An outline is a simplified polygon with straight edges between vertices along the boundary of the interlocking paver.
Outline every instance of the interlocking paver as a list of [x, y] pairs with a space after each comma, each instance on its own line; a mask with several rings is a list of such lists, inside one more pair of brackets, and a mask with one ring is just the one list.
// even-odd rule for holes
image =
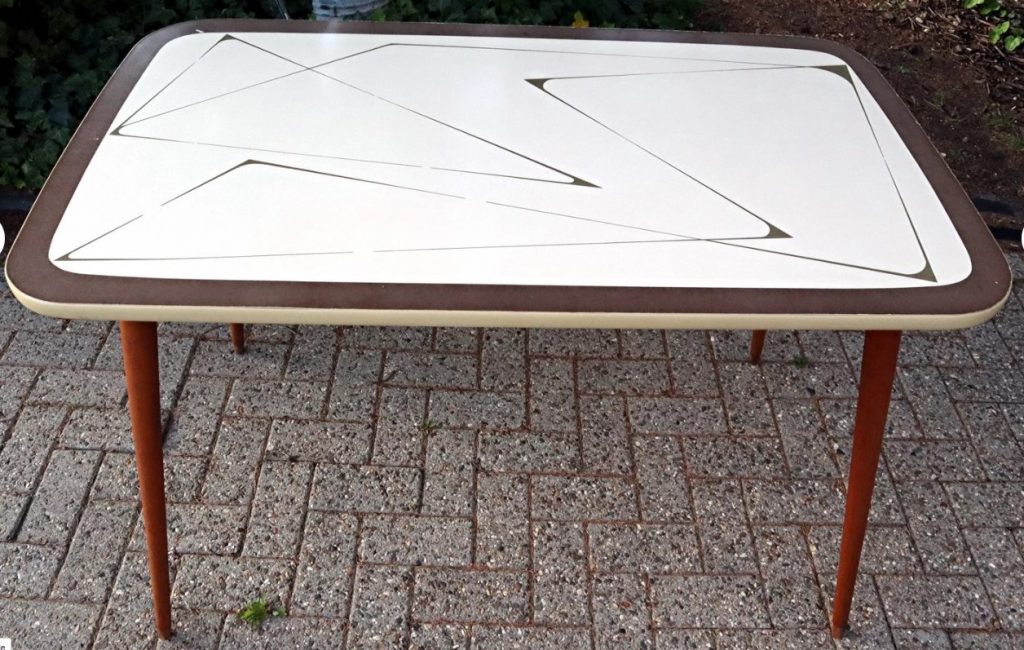
[[[169, 648], [358, 647], [458, 648], [831, 648], [827, 626], [840, 538], [862, 336], [856, 333], [770, 332], [761, 367], [748, 364], [749, 332], [296, 327], [249, 325], [247, 355], [233, 354], [224, 324], [162, 325], [159, 331], [175, 637], [159, 643], [153, 631], [133, 450], [124, 398], [119, 330], [103, 322], [66, 323], [29, 315], [5, 293], [0, 299], [0, 634], [14, 633], [17, 647]], [[1024, 647], [1024, 420], [1022, 287], [994, 323], [963, 333], [906, 335], [851, 620], [840, 648], [1013, 648]], [[237, 609], [258, 596], [288, 609], [258, 632], [236, 619]]]

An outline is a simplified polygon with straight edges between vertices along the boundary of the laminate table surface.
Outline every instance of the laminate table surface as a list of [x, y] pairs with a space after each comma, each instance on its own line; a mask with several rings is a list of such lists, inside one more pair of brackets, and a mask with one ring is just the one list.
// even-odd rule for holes
[[843, 46], [809, 39], [615, 30], [534, 29], [507, 27], [215, 21], [177, 25], [148, 37], [133, 50], [101, 94], [41, 194], [8, 261], [8, 278], [18, 298], [40, 313], [67, 318], [363, 324], [884, 329], [966, 327], [993, 316], [1011, 288], [1005, 262], [970, 202], [907, 110], [871, 64]]

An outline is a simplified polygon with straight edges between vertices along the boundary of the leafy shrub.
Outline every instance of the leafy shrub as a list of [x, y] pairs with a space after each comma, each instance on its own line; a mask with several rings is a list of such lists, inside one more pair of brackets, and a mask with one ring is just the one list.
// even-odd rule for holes
[[[74, 129], [107, 79], [134, 43], [145, 34], [172, 23], [196, 18], [277, 17], [277, 0], [0, 0], [0, 78], [8, 81], [0, 91], [0, 187], [34, 190], [41, 186]], [[700, 0], [391, 0], [391, 4], [373, 15], [379, 19], [417, 21], [571, 25], [577, 12], [594, 26], [687, 28]], [[309, 16], [311, 0], [286, 0], [285, 4], [293, 19]]]
[[993, 44], [1000, 45], [1008, 52], [1014, 52], [1024, 44], [1024, 13], [1020, 10], [1012, 7], [1008, 7], [1000, 0], [964, 0], [964, 8], [975, 9], [984, 17], [997, 21], [990, 31], [990, 40]]

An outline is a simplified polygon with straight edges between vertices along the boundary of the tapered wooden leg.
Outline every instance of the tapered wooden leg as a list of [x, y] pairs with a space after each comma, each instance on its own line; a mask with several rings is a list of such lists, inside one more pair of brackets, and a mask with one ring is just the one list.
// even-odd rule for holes
[[858, 401], [854, 428], [846, 507], [838, 567], [831, 628], [833, 638], [840, 638], [847, 625], [867, 524], [897, 362], [902, 332], [888, 331], [870, 331], [865, 333], [865, 339]]
[[241, 354], [245, 352], [245, 335], [244, 324], [236, 323], [232, 323], [230, 326], [230, 334], [233, 347], [236, 353]]
[[766, 336], [766, 330], [753, 330], [750, 347], [750, 362], [755, 365], [760, 363], [761, 358]]
[[120, 328], [129, 405], [145, 531], [155, 621], [158, 634], [163, 639], [169, 638], [171, 631], [171, 618], [163, 463], [157, 336], [155, 323], [121, 321]]

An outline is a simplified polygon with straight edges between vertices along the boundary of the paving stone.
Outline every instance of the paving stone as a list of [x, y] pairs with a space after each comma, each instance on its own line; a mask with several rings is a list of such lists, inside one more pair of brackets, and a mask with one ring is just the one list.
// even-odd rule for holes
[[230, 377], [243, 377], [247, 379], [268, 379], [281, 377], [284, 371], [289, 346], [282, 344], [247, 342], [244, 355], [235, 353], [232, 346], [222, 341], [199, 341], [190, 366], [190, 373], [196, 375], [208, 375]]
[[949, 638], [945, 631], [939, 630], [911, 629], [894, 629], [892, 632], [897, 650], [913, 650], [952, 649]]
[[790, 525], [807, 523], [812, 524], [842, 523], [845, 509], [844, 487], [842, 481], [810, 479], [799, 480], [743, 480], [751, 523]]
[[[38, 371], [32, 368], [0, 366], [0, 422], [7, 421], [15, 418], [32, 386]], [[0, 341], [4, 338], [0, 335]]]
[[472, 635], [472, 648], [482, 650], [581, 650], [590, 648], [590, 638], [586, 629], [576, 628], [516, 627], [501, 626], [475, 626]]
[[88, 648], [91, 639], [102, 610], [101, 606], [47, 601], [3, 601], [0, 605], [0, 629], [6, 637], [11, 639], [15, 648], [58, 648], [70, 650]]
[[521, 572], [431, 568], [424, 567], [416, 570], [412, 607], [413, 616], [417, 621], [483, 622], [495, 624], [510, 624], [525, 623], [528, 615], [529, 603], [526, 574]]
[[779, 440], [774, 438], [703, 438], [686, 438], [683, 443], [691, 475], [717, 478], [744, 477], [760, 478], [785, 477], [789, 475]]
[[[179, 554], [192, 553], [235, 555], [239, 552], [246, 527], [247, 508], [243, 506], [216, 506], [196, 504], [170, 504], [167, 510], [167, 524], [168, 544], [171, 552]], [[140, 516], [128, 549], [135, 552], [145, 551], [145, 537], [143, 520]]]
[[970, 404], [965, 403], [957, 406], [968, 428], [970, 440], [980, 459], [982, 468], [990, 480], [1000, 481], [1024, 481], [1024, 448], [1016, 439], [1002, 409], [993, 404]]
[[907, 516], [910, 530], [927, 572], [938, 573], [975, 573], [975, 568], [966, 545], [959, 531], [951, 503], [938, 482], [908, 482], [897, 484], [897, 490]]
[[579, 388], [582, 393], [602, 394], [657, 395], [666, 394], [670, 388], [668, 365], [661, 361], [635, 360], [605, 360], [581, 360], [578, 364], [578, 378]]
[[775, 435], [776, 431], [774, 418], [761, 368], [745, 362], [723, 363], [719, 364], [718, 373], [721, 383], [732, 433], [746, 435]]
[[265, 462], [262, 466], [242, 551], [243, 556], [288, 557], [294, 555], [298, 545], [313, 468], [308, 463], [276, 462]]
[[1017, 369], [998, 369], [988, 368], [980, 369], [957, 368], [943, 371], [942, 375], [954, 400], [969, 402], [1024, 402], [1024, 379]]
[[782, 446], [792, 476], [798, 478], [813, 478], [834, 477], [840, 474], [826, 438], [827, 428], [814, 400], [803, 400], [776, 399], [773, 404]]
[[577, 523], [541, 522], [533, 525], [533, 570], [532, 575], [533, 619], [536, 623], [556, 625], [587, 625], [590, 621], [588, 602], [585, 544], [583, 526]]
[[617, 333], [613, 330], [585, 329], [535, 329], [530, 331], [529, 338], [529, 351], [530, 355], [568, 357], [573, 356], [611, 358], [616, 357], [618, 353], [618, 340]]
[[188, 608], [236, 612], [240, 605], [261, 597], [271, 602], [286, 603], [293, 572], [292, 564], [287, 561], [257, 558], [240, 558], [206, 555], [184, 555], [181, 559], [171, 596], [173, 605]]
[[18, 541], [39, 544], [64, 545], [72, 532], [100, 461], [101, 452], [83, 451], [57, 451], [52, 452], [49, 462], [25, 517], [18, 535]]
[[715, 575], [681, 576], [656, 576], [651, 576], [651, 589], [654, 601], [654, 622], [657, 627], [713, 627], [720, 628], [743, 627], [770, 627], [769, 618], [765, 605], [761, 586], [755, 576], [719, 576]]
[[203, 486], [202, 499], [207, 504], [229, 504], [236, 505], [246, 503], [251, 500], [256, 481], [256, 474], [271, 424], [269, 420], [259, 420], [236, 418], [225, 418], [221, 424], [216, 444]]
[[[959, 439], [964, 436], [960, 426], [955, 427], [945, 426], [945, 431], [933, 426], [926, 432], [919, 423], [914, 411], [907, 400], [894, 399], [890, 403], [890, 407], [883, 440], [910, 439]], [[833, 438], [848, 438], [852, 436], [856, 406], [856, 400], [848, 399], [821, 399], [816, 401], [821, 408], [829, 434]], [[946, 405], [953, 407], [946, 396]]]
[[706, 570], [710, 572], [739, 573], [754, 573], [757, 569], [752, 534], [747, 524], [744, 510], [743, 491], [740, 482], [735, 480], [694, 480], [692, 485], [694, 505], [696, 512], [697, 528]]
[[428, 418], [438, 426], [444, 428], [477, 428], [507, 430], [522, 428], [525, 420], [525, 400], [523, 395], [512, 393], [432, 391], [429, 405]]
[[839, 334], [833, 331], [824, 331], [810, 330], [797, 332], [796, 335], [803, 354], [812, 362], [847, 363], [848, 359]]
[[338, 464], [367, 462], [369, 460], [370, 442], [373, 433], [371, 425], [361, 423], [329, 422], [281, 419], [275, 419], [271, 427], [266, 453], [268, 459]]
[[12, 365], [43, 366], [54, 368], [86, 368], [97, 355], [103, 342], [103, 337], [71, 334], [62, 332], [53, 333], [18, 331], [1, 359], [0, 363]]
[[297, 332], [287, 362], [284, 378], [290, 380], [322, 382], [328, 382], [333, 375], [334, 367], [334, 357], [338, 341], [336, 329], [329, 327], [318, 327], [316, 328], [303, 328]]
[[342, 465], [319, 465], [315, 474], [309, 507], [316, 509], [355, 512], [413, 512], [418, 504], [422, 470], [410, 468]]
[[698, 331], [670, 331], [665, 335], [671, 359], [671, 369], [673, 374], [675, 394], [679, 396], [694, 397], [722, 397], [719, 384], [712, 361], [711, 347], [706, 333]]
[[[60, 566], [62, 555], [62, 549], [19, 543], [0, 543], [0, 598], [42, 599], [46, 597], [50, 585]], [[6, 603], [0, 600], [0, 611]]]
[[[849, 626], [837, 644], [841, 648], [894, 648], [889, 622], [875, 586], [875, 580], [857, 580], [855, 586], [849, 619]], [[827, 614], [831, 620], [833, 600], [835, 591], [835, 573], [819, 573], [819, 579], [822, 589], [822, 597], [827, 610]]]
[[[619, 331], [621, 353], [623, 358], [650, 359], [662, 359], [668, 356], [666, 348], [666, 333], [659, 330], [629, 329]], [[680, 331], [672, 331], [667, 333], [667, 340], [675, 342], [674, 336]]]
[[314, 418], [319, 416], [326, 394], [326, 385], [318, 383], [288, 381], [246, 380], [235, 380], [225, 410], [230, 415], [253, 417], [275, 417]]
[[581, 396], [580, 401], [580, 419], [581, 425], [579, 441], [583, 466], [586, 471], [606, 473], [629, 474], [633, 468], [630, 452], [629, 425], [626, 416], [626, 405], [621, 397]]
[[995, 616], [980, 579], [973, 577], [918, 576], [879, 576], [876, 580], [890, 623], [895, 627], [983, 628], [993, 624]]
[[225, 620], [219, 646], [220, 650], [276, 650], [282, 648], [303, 648], [309, 650], [331, 650], [339, 647], [340, 641], [345, 635], [346, 627], [343, 620], [326, 618], [299, 618], [295, 617], [271, 618], [258, 630], [246, 623], [229, 615]]
[[483, 469], [494, 471], [531, 472], [568, 472], [577, 470], [580, 465], [580, 451], [579, 436], [575, 433], [545, 432], [483, 432], [480, 436], [480, 464]]
[[620, 479], [604, 478], [548, 476], [533, 476], [531, 483], [531, 513], [535, 518], [565, 520], [635, 520], [638, 516], [633, 483]]
[[[151, 596], [147, 560], [145, 554], [137, 553], [128, 553], [124, 555], [110, 594], [107, 607], [102, 616], [93, 647], [102, 650], [120, 650], [124, 648], [151, 648], [156, 636], [151, 610]], [[171, 580], [173, 580], [177, 564], [172, 557], [169, 566]], [[172, 610], [172, 619], [176, 612]]]
[[386, 388], [381, 392], [373, 451], [373, 462], [380, 464], [408, 465], [419, 464], [423, 449], [423, 440], [426, 433], [433, 425], [426, 417], [427, 394], [425, 390], [396, 388]]
[[755, 546], [767, 596], [768, 611], [773, 624], [780, 628], [820, 628], [827, 622], [820, 601], [820, 592], [807, 545], [800, 530], [795, 527], [755, 527], [754, 532]]
[[62, 431], [60, 442], [61, 446], [69, 448], [132, 452], [134, 448], [132, 440], [130, 419], [126, 408], [106, 409], [83, 408], [74, 410]]
[[347, 646], [351, 648], [372, 647], [403, 647], [408, 643], [410, 616], [410, 595], [412, 591], [412, 571], [410, 567], [376, 566], [360, 565], [356, 573], [349, 633]]
[[590, 544], [591, 563], [597, 572], [620, 573], [701, 573], [701, 561], [698, 542], [693, 525], [678, 524], [590, 524], [588, 528]]
[[480, 336], [484, 333], [482, 329], [476, 328], [442, 327], [434, 328], [434, 344], [433, 349], [437, 351], [458, 352], [469, 354], [477, 354], [479, 346], [478, 344]]
[[514, 329], [489, 329], [485, 330], [482, 339], [480, 370], [480, 387], [485, 390], [522, 392], [526, 385], [526, 334], [524, 330]]
[[963, 532], [1004, 630], [1024, 630], [1024, 559], [1012, 533], [1004, 529], [968, 529]]
[[[138, 501], [138, 481], [133, 454], [107, 452], [104, 456], [90, 494], [90, 499], [94, 501]], [[201, 480], [206, 470], [206, 458], [165, 456], [164, 463], [165, 494], [168, 502], [173, 503], [193, 502], [197, 499]]]
[[334, 372], [334, 378], [328, 402], [328, 416], [332, 419], [353, 421], [363, 423], [370, 421], [377, 397], [377, 385], [382, 373], [382, 354], [378, 351], [361, 351], [343, 350], [339, 353]]
[[357, 533], [357, 519], [351, 515], [310, 511], [307, 517], [289, 613], [304, 616], [343, 617], [348, 608]]
[[975, 453], [973, 446], [967, 441], [887, 441], [884, 446], [887, 464], [896, 480], [976, 480], [984, 478], [984, 473]]
[[717, 647], [714, 632], [710, 630], [690, 630], [656, 629], [656, 635], [657, 649], [662, 650], [712, 650]]
[[112, 502], [90, 502], [83, 512], [80, 522], [68, 549], [64, 562], [53, 588], [51, 596], [58, 599], [101, 603], [106, 600], [120, 564], [120, 554], [131, 531], [137, 512], [135, 504]]
[[370, 515], [364, 518], [361, 536], [360, 557], [363, 562], [412, 565], [464, 566], [470, 564], [472, 549], [472, 520], [442, 517], [398, 516], [389, 515], [381, 516]]
[[[865, 574], [895, 574], [918, 573], [922, 571], [922, 565], [908, 529], [901, 526], [868, 526], [860, 563], [860, 570]], [[808, 533], [811, 552], [819, 569], [824, 572], [834, 572], [838, 564], [839, 552], [842, 530], [840, 526], [811, 526]]]
[[29, 403], [54, 404], [72, 406], [117, 407], [122, 403], [125, 393], [123, 372], [109, 371], [48, 369], [41, 372], [28, 399]]
[[930, 438], [963, 438], [966, 433], [951, 398], [944, 388], [943, 377], [939, 369], [929, 367], [922, 368], [901, 368], [898, 372], [899, 380], [907, 395], [914, 412], [921, 424], [925, 435]]
[[5, 273], [0, 273], [0, 328], [30, 331], [50, 332], [59, 331], [63, 328], [63, 321], [40, 315], [22, 306], [8, 289]]
[[949, 635], [956, 650], [1014, 650], [1019, 647], [1024, 639], [1024, 635], [990, 631], [980, 632], [969, 632], [951, 631]]
[[905, 334], [901, 340], [900, 361], [901, 365], [920, 365], [966, 367], [974, 367], [976, 363], [965, 341], [959, 333], [951, 335], [938, 335], [930, 333], [924, 334]]
[[415, 624], [411, 627], [410, 650], [465, 650], [469, 649], [470, 636], [468, 628], [454, 625]]
[[717, 639], [718, 647], [739, 650], [758, 650], [762, 648], [777, 648], [789, 650], [812, 649], [827, 647], [832, 643], [829, 634], [823, 630], [808, 630], [786, 629], [784, 630], [731, 630], [718, 632]]
[[21, 495], [30, 493], [46, 461], [53, 442], [57, 438], [66, 415], [66, 409], [54, 407], [26, 407], [19, 416], [4, 446], [0, 451], [0, 493]]
[[788, 398], [829, 397], [857, 397], [857, 384], [848, 364], [835, 364], [815, 363], [801, 367], [792, 362], [785, 364], [763, 364], [761, 367], [768, 386], [769, 392], [773, 397]]
[[477, 498], [476, 562], [484, 566], [526, 568], [529, 562], [529, 524], [528, 520], [529, 482], [525, 475], [497, 475], [482, 473], [478, 475]]
[[692, 399], [641, 397], [635, 397], [627, 399], [630, 422], [635, 433], [702, 435], [727, 434], [728, 430], [722, 402], [716, 399]]
[[[880, 460], [872, 500], [872, 506], [869, 517], [869, 523], [876, 524], [904, 524], [905, 520], [896, 491], [895, 486], [890, 476], [884, 456]], [[851, 464], [847, 459], [851, 457], [853, 440], [849, 438], [833, 441], [833, 447], [836, 455], [840, 460], [839, 465], [843, 476], [844, 482], [848, 481], [848, 476]]]
[[677, 440], [671, 436], [648, 437], [638, 437], [633, 438], [633, 446], [636, 463], [636, 477], [642, 517], [649, 521], [691, 521], [693, 516], [688, 493], [688, 480], [685, 475], [686, 466]]
[[[217, 646], [225, 619], [223, 614], [212, 612], [195, 612], [187, 610], [172, 610], [173, 634], [169, 640], [157, 639], [156, 650], [170, 650], [174, 648], [212, 648]], [[238, 618], [228, 615], [228, 619], [242, 623]], [[247, 648], [254, 647], [250, 644]]]
[[577, 431], [577, 404], [575, 393], [574, 366], [570, 361], [543, 359], [534, 359], [529, 364], [530, 380], [530, 390], [529, 413], [531, 429], [543, 431]]
[[30, 495], [20, 495], [0, 494], [0, 542], [7, 541], [11, 539], [15, 534], [20, 524], [23, 514], [30, 499]]
[[228, 382], [222, 379], [208, 378], [189, 378], [185, 383], [171, 419], [164, 446], [166, 452], [172, 453], [202, 455], [209, 455], [213, 446], [220, 418], [220, 413], [228, 392]]
[[607, 650], [624, 647], [637, 648], [653, 648], [652, 633], [645, 582], [642, 577], [634, 575], [600, 575], [594, 577], [592, 597], [594, 641], [595, 650]]
[[425, 353], [391, 352], [386, 356], [382, 383], [390, 385], [424, 387], [441, 387], [471, 389], [477, 386], [477, 359], [476, 355]]
[[945, 487], [951, 498], [957, 518], [964, 526], [994, 526], [1021, 527], [1024, 522], [1024, 482], [990, 483], [965, 483], [947, 483]]
[[421, 513], [426, 514], [457, 516], [471, 516], [472, 507], [475, 472], [475, 433], [468, 431], [452, 431], [442, 430], [430, 432], [427, 440], [423, 491]]
[[349, 327], [344, 329], [343, 340], [345, 348], [383, 348], [391, 350], [429, 350], [431, 345], [432, 331], [430, 327]]

